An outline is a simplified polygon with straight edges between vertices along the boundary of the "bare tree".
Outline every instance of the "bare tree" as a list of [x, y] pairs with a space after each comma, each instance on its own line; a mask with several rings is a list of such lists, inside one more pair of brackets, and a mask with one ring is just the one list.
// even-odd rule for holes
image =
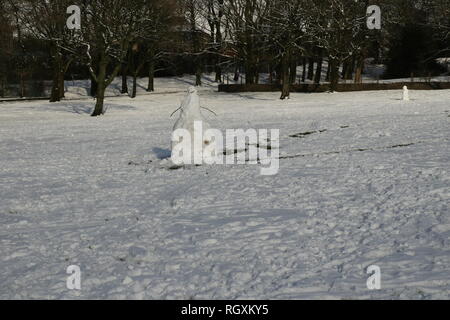
[[148, 16], [145, 22], [145, 31], [142, 36], [143, 41], [145, 44], [144, 48], [145, 54], [145, 60], [148, 66], [148, 82], [147, 91], [151, 92], [155, 90], [154, 83], [154, 75], [156, 71], [156, 66], [157, 62], [164, 58], [167, 54], [175, 45], [174, 40], [175, 40], [174, 33], [176, 24], [179, 19], [176, 9], [176, 0], [155, 0], [157, 1], [152, 1], [148, 4], [149, 8]]
[[272, 46], [277, 55], [274, 57], [280, 61], [281, 69], [282, 91], [280, 99], [290, 98], [290, 88], [291, 84], [295, 78], [297, 65], [295, 60], [297, 55], [304, 52], [307, 39], [306, 32], [308, 25], [308, 21], [305, 17], [306, 13], [305, 1], [301, 0], [278, 0], [271, 2], [270, 13], [265, 19], [265, 33], [268, 46]]
[[6, 88], [8, 79], [7, 77], [9, 65], [11, 64], [13, 55], [13, 32], [12, 19], [8, 5], [5, 0], [0, 0], [0, 97], [4, 97], [6, 94]]
[[366, 25], [368, 1], [338, 0], [326, 0], [318, 2], [309, 0], [309, 6], [311, 14], [310, 17], [313, 23], [309, 24], [315, 29], [317, 44], [327, 52], [329, 59], [331, 90], [335, 90], [339, 81], [339, 68], [342, 63], [363, 50], [363, 43], [365, 39], [365, 34], [368, 30]]
[[52, 63], [53, 77], [53, 81], [50, 102], [55, 102], [60, 100], [64, 95], [64, 76], [74, 58], [73, 54], [65, 48], [72, 47], [73, 36], [73, 32], [66, 27], [67, 9], [72, 3], [70, 0], [49, 0], [45, 1], [37, 0], [25, 0], [19, 3], [11, 0], [12, 5], [16, 7], [22, 25], [26, 33], [32, 35], [36, 39], [47, 42], [50, 49], [50, 55]]
[[[96, 97], [97, 101], [92, 116], [97, 116], [101, 115], [105, 112], [104, 107], [105, 90], [112, 82], [119, 72], [122, 65], [133, 42], [145, 33], [145, 22], [149, 13], [149, 2], [146, 0], [137, 0], [133, 1], [121, 0], [93, 0], [91, 1], [85, 1], [82, 6], [84, 21], [81, 31], [77, 35], [78, 45], [76, 50], [82, 53], [82, 59], [87, 66], [92, 78], [97, 83]], [[93, 66], [94, 62], [93, 57], [97, 57], [96, 68]]]
[[260, 0], [226, 0], [224, 4], [228, 37], [236, 49], [240, 62], [245, 66], [246, 83], [251, 84], [258, 83], [259, 79], [259, 68], [264, 48], [264, 24], [272, 7], [271, 4], [274, 1]]
[[424, 5], [428, 13], [428, 19], [427, 23], [436, 31], [437, 40], [443, 43], [442, 47], [436, 54], [436, 56], [441, 56], [450, 54], [450, 0], [434, 0], [432, 1], [426, 1]]
[[203, 32], [209, 35], [209, 40], [206, 45], [205, 51], [212, 56], [214, 65], [215, 75], [215, 82], [221, 82], [222, 76], [222, 61], [224, 45], [224, 38], [223, 34], [224, 30], [223, 20], [224, 16], [224, 0], [199, 0], [200, 5], [199, 8], [202, 19], [208, 23], [204, 24], [200, 24], [200, 26], [204, 26]]
[[184, 32], [185, 30], [191, 43], [191, 47], [188, 54], [193, 57], [196, 80], [196, 86], [202, 86], [202, 77], [205, 54], [205, 40], [202, 38], [205, 34], [203, 30], [205, 29], [204, 24], [206, 23], [202, 14], [202, 3], [197, 0], [179, 0], [181, 13], [185, 20], [182, 27]]

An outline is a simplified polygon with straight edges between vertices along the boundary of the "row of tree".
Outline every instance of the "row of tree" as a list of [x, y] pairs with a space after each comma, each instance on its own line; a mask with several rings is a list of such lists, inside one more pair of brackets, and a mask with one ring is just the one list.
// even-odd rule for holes
[[[282, 99], [289, 97], [291, 83], [296, 82], [298, 66], [303, 65], [302, 81], [308, 79], [320, 83], [323, 71], [333, 90], [341, 78], [361, 82], [365, 59], [371, 57], [388, 65], [387, 75], [393, 76], [407, 76], [411, 73], [418, 75], [437, 71], [434, 61], [439, 57], [448, 56], [450, 37], [450, 0], [211, 0], [76, 0], [6, 0], [0, 0], [0, 93], [6, 82], [7, 71], [13, 65], [20, 83], [26, 79], [28, 67], [42, 60], [49, 60], [52, 80], [51, 101], [59, 101], [64, 95], [64, 79], [71, 73], [84, 69], [91, 79], [91, 93], [98, 99], [92, 116], [102, 115], [105, 90], [117, 76], [122, 75], [122, 92], [128, 92], [127, 76], [134, 77], [130, 97], [136, 97], [137, 78], [144, 73], [149, 76], [148, 91], [154, 91], [154, 76], [159, 67], [169, 65], [175, 61], [186, 61], [190, 71], [196, 75], [196, 84], [201, 86], [202, 74], [208, 68], [214, 71], [218, 82], [222, 81], [225, 73], [233, 72], [237, 81], [240, 72], [244, 72], [246, 85], [258, 83], [261, 72], [269, 73], [269, 81], [282, 84]], [[366, 8], [377, 4], [381, 9], [381, 30], [368, 28], [367, 22], [371, 14]], [[81, 21], [77, 19], [78, 7]]]

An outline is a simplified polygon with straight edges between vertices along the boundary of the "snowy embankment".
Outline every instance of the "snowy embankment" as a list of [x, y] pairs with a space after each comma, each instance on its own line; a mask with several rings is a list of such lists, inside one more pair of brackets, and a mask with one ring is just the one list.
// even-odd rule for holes
[[[88, 115], [95, 102], [89, 100], [69, 101], [53, 104], [42, 102], [0, 103], [0, 298], [113, 298], [181, 299], [258, 298], [283, 299], [337, 298], [342, 299], [385, 298], [450, 299], [450, 91], [411, 91], [411, 101], [401, 101], [401, 91], [322, 94], [293, 94], [290, 101], [279, 101], [279, 93], [225, 94], [204, 90], [200, 92], [201, 103], [218, 114], [205, 113], [211, 125], [223, 130], [230, 128], [280, 128], [280, 170], [277, 176], [261, 176], [258, 165], [208, 166], [171, 170], [161, 164], [170, 147], [170, 134], [175, 118], [168, 117], [179, 105], [184, 93], [152, 94], [135, 98], [119, 97], [107, 99], [108, 111], [104, 117], [93, 118]], [[82, 270], [82, 291], [66, 289], [66, 267], [77, 264]], [[381, 290], [371, 291], [366, 288], [366, 268], [374, 263], [381, 268]]]

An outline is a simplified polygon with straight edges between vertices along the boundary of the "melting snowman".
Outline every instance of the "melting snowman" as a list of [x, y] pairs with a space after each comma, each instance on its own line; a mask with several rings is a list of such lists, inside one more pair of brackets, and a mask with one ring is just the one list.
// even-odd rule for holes
[[[179, 156], [177, 146], [178, 148], [181, 142], [184, 144], [184, 151], [186, 150], [186, 146], [190, 146], [191, 156], [185, 157], [183, 164], [201, 164], [205, 158], [215, 157], [216, 153], [215, 144], [213, 138], [208, 138], [205, 132], [211, 128], [201, 112], [200, 102], [196, 87], [192, 87], [192, 86], [188, 88], [186, 96], [182, 102], [180, 107], [175, 112], [180, 111], [179, 117], [173, 128], [172, 141], [172, 160], [174, 163], [174, 153], [177, 152], [177, 157]], [[182, 139], [174, 137], [175, 133], [181, 129], [187, 134], [189, 132], [190, 141], [181, 141], [187, 137], [183, 135]], [[209, 151], [214, 149], [214, 152]]]

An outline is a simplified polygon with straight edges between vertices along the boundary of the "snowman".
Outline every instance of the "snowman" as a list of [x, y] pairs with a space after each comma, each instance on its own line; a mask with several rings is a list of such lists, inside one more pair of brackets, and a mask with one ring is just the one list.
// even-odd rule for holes
[[[188, 164], [194, 163], [197, 164], [203, 163], [203, 160], [207, 157], [211, 157], [215, 156], [215, 153], [209, 153], [204, 151], [207, 146], [209, 150], [214, 150], [214, 141], [205, 137], [205, 132], [210, 129], [210, 126], [202, 114], [200, 104], [198, 93], [196, 88], [191, 86], [187, 89], [187, 94], [182, 102], [180, 108], [176, 111], [180, 111], [178, 119], [174, 125], [173, 132], [174, 133], [179, 129], [183, 129], [190, 133], [191, 142], [187, 144], [191, 149], [191, 159], [190, 163], [183, 163]], [[174, 136], [172, 136], [172, 152], [181, 141], [177, 139], [174, 140]]]
[[405, 87], [404, 85], [403, 90], [403, 101], [408, 101], [410, 100], [409, 95], [409, 91], [406, 85]]

